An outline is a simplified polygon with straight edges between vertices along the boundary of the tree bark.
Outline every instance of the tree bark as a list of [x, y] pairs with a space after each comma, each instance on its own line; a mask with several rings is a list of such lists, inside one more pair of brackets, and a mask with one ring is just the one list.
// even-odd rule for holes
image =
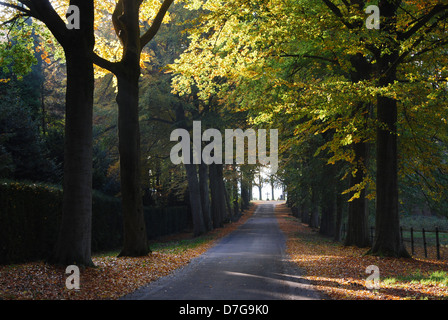
[[138, 110], [139, 98], [140, 56], [142, 48], [151, 41], [158, 31], [163, 19], [173, 0], [164, 0], [150, 26], [142, 36], [140, 32], [140, 22], [139, 17], [141, 1], [125, 0], [118, 0], [112, 16], [112, 22], [116, 33], [123, 47], [122, 59], [118, 62], [110, 62], [93, 53], [93, 60], [95, 64], [112, 72], [117, 77], [118, 87], [117, 101], [119, 112], [118, 126], [119, 132], [120, 174], [121, 180], [124, 229], [124, 241], [123, 248], [119, 256], [143, 256], [151, 252], [148, 244], [143, 209], [143, 203], [140, 179], [141, 170], [140, 157], [140, 145], [139, 114]]
[[[193, 224], [193, 230], [194, 236], [198, 236], [205, 233], [205, 227], [203, 214], [202, 209], [201, 200], [201, 194], [199, 185], [198, 174], [196, 166], [193, 162], [193, 153], [190, 149], [190, 155], [191, 159], [189, 164], [185, 163], [184, 165], [186, 172], [188, 184], [190, 204], [191, 211]], [[185, 115], [185, 111], [182, 104], [180, 103], [176, 106], [175, 114], [179, 129], [180, 128], [187, 130], [187, 120]]]
[[[370, 245], [367, 220], [368, 220], [365, 193], [365, 189], [362, 189], [359, 197], [352, 200], [348, 205], [347, 234], [343, 245], [349, 246], [353, 245], [362, 248], [366, 247]], [[366, 143], [358, 143], [354, 145], [355, 159], [357, 171], [355, 176], [350, 179], [351, 186], [361, 183], [364, 179], [364, 175], [366, 154]]]
[[343, 210], [343, 196], [342, 196], [340, 191], [338, 190], [336, 197], [336, 208], [335, 227], [333, 241], [337, 242], [341, 241], [341, 230], [342, 226]]
[[200, 235], [206, 232], [203, 216], [202, 208], [201, 203], [201, 196], [196, 166], [195, 164], [184, 164], [186, 171], [188, 183], [190, 203], [192, 215], [193, 225], [193, 232], [195, 237]]
[[49, 262], [58, 265], [68, 265], [72, 264], [88, 266], [94, 266], [91, 257], [92, 200], [92, 123], [94, 80], [93, 62], [91, 55], [94, 46], [93, 29], [93, 1], [86, 1], [77, 3], [82, 11], [81, 23], [81, 29], [73, 31], [68, 39], [64, 39], [63, 45], [66, 58], [67, 78], [65, 132], [64, 157], [63, 206], [61, 223], [56, 244]]
[[220, 210], [221, 220], [222, 222], [227, 221], [232, 219], [232, 210], [227, 210], [226, 207], [226, 200], [227, 192], [223, 175], [223, 166], [222, 164], [218, 164], [216, 165], [218, 184], [218, 196], [221, 198], [219, 202], [221, 206]]
[[321, 191], [322, 195], [321, 204], [322, 208], [321, 221], [319, 231], [322, 234], [328, 236], [333, 236], [335, 227], [335, 223], [336, 191], [336, 186], [337, 182], [336, 179], [333, 179], [333, 174], [332, 170], [328, 170], [331, 175], [328, 175], [331, 179], [330, 183], [327, 188]]
[[248, 182], [242, 179], [241, 182], [241, 195], [242, 203], [241, 210], [243, 211], [249, 208], [250, 204], [250, 197], [249, 186]]
[[[360, 193], [359, 197], [352, 200], [348, 205], [347, 234], [345, 240], [344, 245], [349, 246], [353, 245], [362, 248], [369, 246], [370, 242], [368, 230], [368, 218], [364, 188]], [[366, 172], [368, 155], [366, 142], [362, 141], [352, 145], [355, 156], [355, 163], [354, 168], [356, 171], [355, 175], [350, 178], [350, 187], [360, 184], [364, 181]], [[353, 70], [351, 73], [351, 79], [353, 83], [357, 83], [361, 81], [370, 79], [372, 75], [372, 67], [369, 61], [361, 54], [359, 53], [351, 57], [351, 63]], [[368, 114], [365, 102], [359, 102], [356, 107], [353, 113], [354, 118], [357, 114], [361, 114], [363, 120], [367, 123]]]
[[[310, 213], [309, 213], [307, 204], [304, 202], [302, 202], [301, 207], [301, 219], [302, 223], [307, 224], [311, 223], [310, 222]], [[305, 199], [304, 201], [306, 201]]]
[[396, 129], [397, 113], [397, 101], [386, 97], [378, 97], [377, 108], [378, 120], [387, 125], [390, 130], [378, 128], [377, 132], [377, 165], [376, 188], [376, 197], [377, 201], [376, 206], [375, 236], [373, 245], [370, 253], [376, 255], [394, 257], [410, 257], [403, 245], [401, 238], [399, 227], [398, 196], [397, 154], [397, 133]]
[[199, 164], [199, 178], [201, 198], [201, 205], [203, 214], [204, 224], [207, 232], [208, 231], [212, 230], [213, 226], [211, 217], [210, 206], [210, 202], [209, 185], [208, 180], [209, 176], [208, 171], [208, 166], [204, 163]]
[[311, 212], [309, 223], [309, 226], [312, 228], [318, 228], [319, 226], [319, 197], [318, 192], [315, 187], [314, 189], [313, 187], [312, 193]]
[[140, 68], [137, 60], [133, 59], [128, 63], [124, 62], [125, 68], [124, 74], [117, 75], [118, 88], [118, 92], [116, 100], [118, 105], [118, 134], [119, 138], [120, 172], [124, 235], [124, 240], [122, 249], [119, 256], [141, 256], [146, 255], [151, 251], [148, 244], [144, 215], [141, 185], [140, 140], [139, 119], [138, 103], [139, 91], [138, 81], [140, 74]]
[[[369, 254], [375, 255], [393, 257], [410, 257], [403, 245], [399, 229], [398, 194], [398, 163], [397, 140], [397, 101], [391, 98], [382, 96], [377, 96], [377, 118], [380, 124], [377, 129], [377, 162], [376, 189], [376, 225], [374, 242]], [[388, 49], [388, 54], [378, 54], [376, 58], [379, 77], [378, 85], [381, 87], [386, 87], [397, 79], [396, 74], [396, 68], [393, 64], [397, 61], [399, 54], [399, 46], [397, 42], [390, 41], [387, 45]], [[390, 1], [382, 0], [379, 2], [382, 18], [382, 26], [381, 31], [388, 35], [392, 35], [396, 34], [396, 13], [399, 5], [399, 1]]]
[[222, 227], [222, 216], [221, 212], [222, 208], [221, 199], [222, 199], [219, 195], [218, 179], [217, 170], [217, 164], [212, 163], [209, 167], [210, 184], [211, 202], [211, 214], [213, 222], [213, 227], [218, 228]]

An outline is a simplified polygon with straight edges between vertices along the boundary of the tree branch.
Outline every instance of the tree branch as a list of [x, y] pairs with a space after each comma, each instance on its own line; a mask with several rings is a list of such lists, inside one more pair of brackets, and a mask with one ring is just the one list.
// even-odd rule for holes
[[93, 63], [100, 67], [109, 71], [116, 75], [120, 73], [120, 63], [116, 62], [111, 62], [99, 56], [97, 53], [93, 52]]
[[304, 55], [294, 54], [283, 54], [279, 56], [282, 57], [302, 57], [312, 59], [322, 60], [328, 62], [336, 64], [338, 64], [338, 62], [336, 59], [332, 59], [319, 56], [303, 54]]
[[347, 28], [352, 29], [354, 28], [354, 26], [348, 22], [344, 20], [344, 16], [340, 10], [334, 3], [329, 0], [322, 0], [327, 7], [334, 13]]
[[169, 8], [173, 2], [173, 0], [164, 0], [150, 28], [141, 36], [140, 41], [140, 48], [142, 48], [152, 40], [157, 33], [160, 27], [164, 17]]
[[442, 16], [439, 20], [435, 21], [426, 31], [425, 29], [425, 33], [418, 38], [412, 45], [409, 49], [405, 51], [396, 59], [385, 73], [386, 74], [395, 68], [404, 61], [406, 57], [410, 54], [412, 49], [416, 48], [421, 42], [423, 42], [424, 38], [425, 35], [426, 34], [430, 32], [438, 25], [439, 21], [448, 17], [448, 11], [446, 14]]
[[35, 0], [31, 1], [25, 0], [18, 0], [22, 3], [28, 7], [32, 17], [34, 17], [39, 20], [43, 22], [61, 45], [65, 47], [68, 36], [68, 30], [64, 22], [54, 9], [49, 0]]
[[7, 2], [0, 1], [0, 5], [3, 6], [7, 7], [12, 8], [23, 13], [28, 16], [32, 16], [32, 12], [29, 10], [24, 8], [10, 3], [5, 3]]
[[435, 16], [440, 13], [448, 9], [448, 5], [442, 5], [438, 4], [433, 7], [429, 13], [419, 19], [419, 20], [412, 28], [407, 31], [403, 33], [399, 33], [398, 36], [399, 40], [404, 40], [408, 39], [412, 36], [419, 30], [429, 21]]

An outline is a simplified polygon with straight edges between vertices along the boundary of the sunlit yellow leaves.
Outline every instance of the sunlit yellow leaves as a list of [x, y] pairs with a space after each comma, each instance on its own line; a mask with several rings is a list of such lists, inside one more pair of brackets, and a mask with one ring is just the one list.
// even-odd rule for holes
[[[114, 31], [111, 18], [117, 2], [114, 0], [109, 0], [105, 1], [95, 1], [95, 25], [96, 29], [95, 38], [95, 52], [101, 57], [111, 62], [116, 62], [121, 61], [123, 54], [123, 46]], [[140, 34], [143, 34], [149, 27], [152, 23], [160, 7], [162, 2], [158, 0], [145, 0], [140, 4], [139, 16]], [[147, 63], [151, 63], [151, 53], [142, 50], [140, 57], [140, 67], [145, 68]], [[96, 66], [95, 67], [95, 77], [98, 78], [103, 76], [109, 72]], [[163, 20], [163, 23], [168, 23], [171, 19], [168, 11]]]

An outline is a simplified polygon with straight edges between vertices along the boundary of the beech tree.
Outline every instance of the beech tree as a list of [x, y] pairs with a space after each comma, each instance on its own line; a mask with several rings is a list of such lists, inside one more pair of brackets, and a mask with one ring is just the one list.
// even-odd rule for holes
[[[368, 243], [365, 206], [366, 199], [376, 199], [376, 234], [371, 254], [392, 256], [408, 256], [399, 236], [398, 174], [412, 170], [431, 181], [436, 169], [435, 160], [430, 159], [428, 150], [442, 147], [431, 136], [445, 141], [443, 108], [446, 91], [442, 83], [446, 83], [446, 75], [444, 47], [447, 43], [445, 32], [447, 5], [440, 1], [405, 1], [385, 0], [378, 3], [381, 20], [379, 29], [367, 28], [366, 1], [272, 1], [268, 3], [251, 3], [235, 0], [223, 6], [210, 0], [202, 6], [207, 10], [202, 27], [192, 34], [190, 47], [172, 67], [178, 75], [173, 82], [175, 92], [188, 92], [192, 85], [197, 86], [203, 99], [216, 92], [226, 103], [249, 111], [250, 118], [254, 123], [273, 124], [279, 112], [284, 114], [283, 123], [299, 120], [293, 130], [298, 146], [308, 137], [331, 132], [331, 138], [317, 148], [316, 156], [325, 150], [329, 152], [328, 165], [343, 161], [349, 164], [344, 178], [351, 177], [351, 184], [344, 192], [350, 195], [350, 238], [346, 243], [364, 246]], [[427, 145], [418, 142], [419, 152], [411, 152], [412, 142], [397, 138], [408, 131], [418, 141], [428, 141]], [[367, 144], [376, 143], [376, 157], [372, 163], [373, 170], [367, 168]], [[433, 111], [430, 123], [440, 129], [431, 131], [425, 124], [431, 116], [424, 110], [430, 105]], [[225, 77], [228, 81], [221, 85], [213, 81], [217, 77]], [[438, 161], [438, 166], [446, 171], [444, 161]], [[425, 129], [417, 134], [416, 123]], [[400, 145], [402, 154], [398, 158]], [[412, 165], [416, 160], [419, 166]]]
[[161, 5], [149, 28], [142, 35], [140, 31], [140, 12], [142, 1], [136, 0], [118, 0], [112, 14], [112, 21], [115, 32], [120, 41], [122, 48], [122, 54], [119, 61], [110, 61], [95, 53], [93, 59], [95, 64], [111, 72], [116, 76], [118, 92], [116, 98], [118, 106], [118, 123], [121, 190], [124, 225], [124, 244], [119, 256], [139, 256], [148, 254], [150, 250], [148, 244], [144, 218], [141, 186], [140, 179], [141, 174], [140, 151], [139, 109], [139, 81], [141, 69], [142, 50], [156, 35], [173, 0], [165, 0]]
[[12, 21], [20, 17], [31, 17], [39, 20], [47, 27], [64, 50], [66, 61], [67, 77], [64, 158], [63, 207], [60, 230], [54, 252], [49, 261], [56, 264], [76, 264], [89, 266], [93, 265], [91, 258], [92, 176], [92, 116], [94, 81], [94, 74], [92, 56], [94, 45], [94, 8], [93, 1], [77, 0], [71, 0], [70, 5], [76, 6], [83, 13], [79, 15], [79, 28], [68, 28], [63, 20], [53, 7], [49, 0], [22, 0], [15, 2], [0, 2], [3, 7], [15, 10], [16, 14]]

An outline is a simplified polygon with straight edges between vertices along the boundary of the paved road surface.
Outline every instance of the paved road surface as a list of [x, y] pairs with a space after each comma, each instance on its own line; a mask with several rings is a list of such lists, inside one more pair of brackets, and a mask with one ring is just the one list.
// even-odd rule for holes
[[186, 266], [177, 270], [172, 274], [149, 284], [126, 296], [122, 299], [143, 300], [262, 300], [267, 299], [271, 300], [310, 299], [321, 299], [320, 295], [301, 277], [302, 271], [293, 264], [285, 253], [285, 237], [278, 227], [274, 212], [275, 202], [267, 202], [259, 204], [256, 211], [248, 221], [232, 233], [220, 240], [217, 244], [202, 255], [194, 259]]

